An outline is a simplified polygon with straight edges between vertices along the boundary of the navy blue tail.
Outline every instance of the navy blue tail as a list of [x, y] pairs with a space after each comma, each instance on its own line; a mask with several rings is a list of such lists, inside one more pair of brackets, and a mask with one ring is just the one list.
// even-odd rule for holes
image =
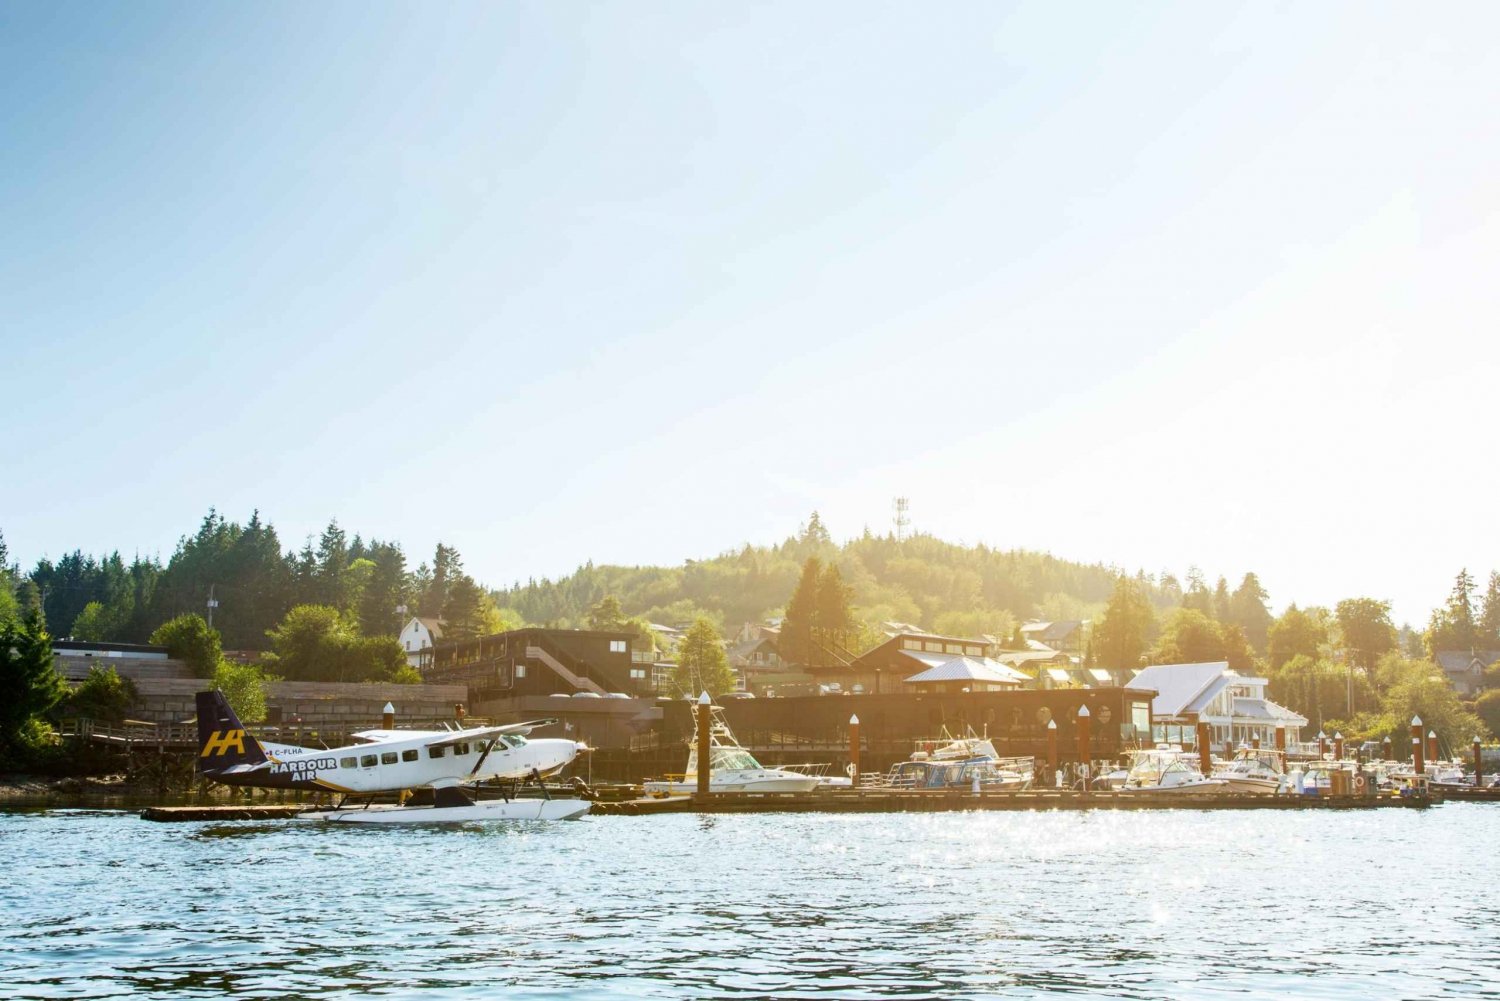
[[214, 690], [197, 693], [196, 698], [199, 750], [197, 766], [199, 772], [215, 772], [237, 765], [255, 765], [265, 762], [267, 758], [259, 742], [246, 731], [221, 691]]

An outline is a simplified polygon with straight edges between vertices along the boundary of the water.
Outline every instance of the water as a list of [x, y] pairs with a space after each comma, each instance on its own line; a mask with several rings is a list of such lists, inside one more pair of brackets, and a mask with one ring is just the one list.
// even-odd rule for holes
[[1500, 997], [1500, 881], [1494, 876], [1500, 805], [1448, 804], [1434, 809], [1348, 812], [1104, 812], [592, 818], [564, 824], [362, 829], [290, 821], [223, 824], [151, 824], [128, 813], [60, 810], [0, 813], [0, 998], [366, 997], [911, 998], [1029, 997], [1056, 992], [1115, 998], [1339, 998]]

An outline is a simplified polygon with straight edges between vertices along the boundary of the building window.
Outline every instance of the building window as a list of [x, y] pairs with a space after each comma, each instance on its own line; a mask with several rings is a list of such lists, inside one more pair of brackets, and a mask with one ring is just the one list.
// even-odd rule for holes
[[646, 677], [646, 673], [644, 669], [636, 669], [634, 668], [630, 670], [630, 677], [633, 679], [643, 679]]
[[902, 649], [921, 651], [922, 645], [920, 641], [912, 639], [904, 639], [902, 642]]
[[931, 652], [942, 652], [943, 644], [936, 642], [926, 642], [924, 645], [925, 650]]
[[515, 667], [515, 677], [519, 679], [526, 677], [526, 664], [517, 664]]
[[963, 654], [964, 650], [963, 646], [959, 644], [947, 644], [945, 647], [945, 652], [952, 654]]
[[972, 646], [968, 646], [964, 648], [966, 655], [978, 657], [983, 655], [984, 650], [980, 647]]
[[611, 640], [609, 644], [610, 653], [624, 653], [627, 649], [627, 641], [623, 640]]

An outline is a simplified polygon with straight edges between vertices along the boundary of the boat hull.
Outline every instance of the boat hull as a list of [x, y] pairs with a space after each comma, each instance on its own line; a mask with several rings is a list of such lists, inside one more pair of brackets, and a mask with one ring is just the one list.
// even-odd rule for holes
[[1247, 777], [1215, 776], [1228, 785], [1225, 791], [1240, 794], [1276, 795], [1282, 787], [1282, 780], [1263, 778]]
[[[722, 780], [711, 779], [709, 788], [711, 793], [724, 793], [728, 792], [760, 794], [807, 793], [817, 789], [821, 783], [818, 777], [788, 775], [771, 778], [736, 780], [732, 779]], [[653, 782], [644, 783], [644, 791], [651, 795], [671, 795], [692, 794], [697, 792], [697, 782]]]
[[1208, 779], [1200, 781], [1171, 785], [1125, 785], [1120, 791], [1130, 793], [1146, 793], [1165, 794], [1177, 796], [1193, 796], [1221, 794], [1229, 791], [1226, 782], [1220, 779]]
[[358, 809], [344, 809], [303, 813], [298, 818], [336, 823], [387, 824], [412, 823], [461, 823], [479, 821], [553, 821], [574, 819], [589, 812], [591, 805], [588, 801], [565, 799], [518, 799], [509, 801], [486, 801], [467, 805], [447, 807], [417, 806], [408, 807], [390, 806], [374, 806]]

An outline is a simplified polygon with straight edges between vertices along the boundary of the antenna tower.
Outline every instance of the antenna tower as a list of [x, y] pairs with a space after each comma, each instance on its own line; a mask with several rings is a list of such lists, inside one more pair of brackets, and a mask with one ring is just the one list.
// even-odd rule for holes
[[906, 531], [910, 524], [909, 513], [909, 500], [905, 497], [897, 497], [893, 501], [895, 534], [898, 541], [904, 540]]

